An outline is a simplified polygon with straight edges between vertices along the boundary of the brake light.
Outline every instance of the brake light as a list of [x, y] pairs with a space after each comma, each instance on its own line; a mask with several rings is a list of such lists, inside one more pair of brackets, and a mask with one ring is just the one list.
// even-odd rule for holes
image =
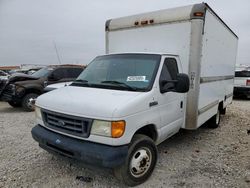
[[250, 86], [250, 80], [246, 80], [246, 85], [249, 86]]

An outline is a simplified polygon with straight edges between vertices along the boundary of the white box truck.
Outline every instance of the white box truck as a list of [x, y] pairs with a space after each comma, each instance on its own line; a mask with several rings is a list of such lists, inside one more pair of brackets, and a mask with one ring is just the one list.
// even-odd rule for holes
[[220, 114], [225, 114], [226, 108], [232, 101], [234, 71], [236, 58], [238, 37], [216, 14], [207, 4], [203, 3], [188, 6], [142, 14], [110, 20], [106, 22], [106, 47], [107, 55], [99, 56], [94, 59], [76, 80], [69, 86], [50, 92], [39, 97], [36, 102], [36, 110], [37, 124], [32, 130], [32, 136], [44, 150], [78, 159], [90, 164], [114, 169], [116, 177], [129, 186], [135, 186], [145, 181], [151, 174], [155, 166], [157, 158], [157, 145], [176, 133], [181, 129], [196, 129], [209, 120], [210, 127], [217, 128], [220, 122]]

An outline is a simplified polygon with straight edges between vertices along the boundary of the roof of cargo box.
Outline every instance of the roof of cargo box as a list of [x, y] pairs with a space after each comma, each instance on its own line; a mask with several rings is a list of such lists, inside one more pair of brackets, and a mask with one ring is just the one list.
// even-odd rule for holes
[[113, 31], [117, 30], [130, 28], [143, 26], [147, 26], [156, 24], [160, 24], [174, 22], [189, 20], [194, 19], [204, 19], [207, 8], [208, 9], [220, 20], [222, 24], [224, 24], [238, 39], [238, 37], [228, 26], [211, 8], [207, 3], [199, 3], [201, 4], [197, 4], [186, 6], [174, 8], [161, 10], [152, 12], [145, 13], [129, 16], [119, 18], [111, 19], [107, 21], [106, 22], [106, 31]]

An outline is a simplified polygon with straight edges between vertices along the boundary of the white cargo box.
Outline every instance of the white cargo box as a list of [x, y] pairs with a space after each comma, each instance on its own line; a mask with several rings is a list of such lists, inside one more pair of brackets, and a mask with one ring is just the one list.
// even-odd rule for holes
[[224, 108], [231, 103], [233, 94], [233, 82], [237, 51], [238, 37], [216, 14], [207, 4], [203, 3], [183, 7], [164, 10], [115, 19], [110, 20], [106, 22], [106, 53], [146, 52], [150, 53], [171, 54], [179, 56], [184, 73], [188, 74], [190, 78], [190, 89], [186, 97], [186, 121], [183, 128], [190, 129], [196, 129], [215, 114], [218, 108]]

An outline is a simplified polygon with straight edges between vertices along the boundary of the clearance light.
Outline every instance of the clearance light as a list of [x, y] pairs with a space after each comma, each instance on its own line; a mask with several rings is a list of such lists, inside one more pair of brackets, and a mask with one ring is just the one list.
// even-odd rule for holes
[[194, 16], [199, 17], [203, 17], [204, 15], [204, 13], [202, 12], [196, 12], [195, 11]]
[[141, 25], [147, 25], [148, 24], [148, 20], [144, 20], [146, 21], [141, 21]]
[[148, 22], [150, 22], [150, 24], [154, 23], [154, 20], [152, 19]]

